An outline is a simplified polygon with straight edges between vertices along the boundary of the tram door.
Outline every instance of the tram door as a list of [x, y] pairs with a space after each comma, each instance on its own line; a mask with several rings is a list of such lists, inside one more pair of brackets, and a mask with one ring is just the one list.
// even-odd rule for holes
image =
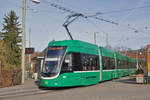
[[98, 81], [102, 81], [102, 57], [100, 48], [98, 48], [99, 54], [99, 58], [100, 70], [100, 80]]
[[67, 78], [64, 78], [63, 81], [64, 83], [70, 86], [73, 85], [80, 85], [81, 83], [81, 79], [80, 64], [80, 53], [68, 53], [65, 57], [65, 58], [63, 62], [61, 71], [66, 74], [63, 74], [67, 76]]

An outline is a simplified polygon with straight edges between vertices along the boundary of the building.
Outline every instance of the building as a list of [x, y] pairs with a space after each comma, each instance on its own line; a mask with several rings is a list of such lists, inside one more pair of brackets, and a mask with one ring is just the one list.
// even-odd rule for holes
[[[41, 65], [43, 61], [45, 50], [41, 51], [43, 52], [36, 52], [32, 54], [31, 55], [31, 61], [29, 64], [30, 59], [29, 61], [29, 56], [30, 55], [26, 54], [25, 62], [26, 60], [26, 73], [27, 77], [26, 75], [27, 79], [28, 77], [32, 78], [37, 79], [39, 74], [41, 71]], [[29, 72], [29, 77], [28, 75]]]

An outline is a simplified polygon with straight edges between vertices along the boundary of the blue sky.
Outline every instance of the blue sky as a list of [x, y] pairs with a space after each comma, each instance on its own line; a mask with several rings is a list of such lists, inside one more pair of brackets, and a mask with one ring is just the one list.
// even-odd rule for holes
[[[26, 24], [26, 45], [28, 48], [28, 36], [29, 28], [31, 28], [31, 47], [35, 47], [36, 51], [40, 51], [44, 49], [48, 44], [51, 40], [64, 40], [69, 39], [68, 35], [67, 35], [66, 31], [62, 25], [65, 21], [67, 16], [71, 14], [66, 12], [65, 12], [53, 7], [51, 7], [49, 3], [45, 3], [44, 1], [48, 1], [59, 5], [68, 9], [70, 9], [76, 12], [82, 13], [86, 15], [92, 15], [96, 13], [97, 12], [101, 12], [102, 14], [98, 16], [97, 17], [112, 21], [119, 23], [119, 25], [114, 25], [110, 23], [105, 22], [94, 19], [88, 18], [89, 19], [82, 18], [82, 17], [78, 19], [70, 25], [68, 26], [72, 35], [74, 39], [85, 41], [92, 43], [94, 43], [93, 34], [94, 32], [98, 32], [97, 37], [97, 44], [101, 46], [105, 46], [106, 44], [106, 33], [108, 33], [109, 40], [109, 44], [113, 47], [118, 47], [123, 46], [134, 49], [137, 49], [141, 47], [145, 46], [150, 43], [149, 39], [150, 37], [150, 0], [41, 0], [41, 4], [35, 4], [29, 0], [27, 0]], [[0, 30], [2, 29], [2, 25], [3, 19], [5, 14], [8, 14], [10, 10], [14, 10], [19, 17], [20, 23], [22, 19], [22, 1], [24, 0], [1, 0], [0, 7]], [[137, 29], [139, 32], [137, 33], [132, 29], [127, 28], [130, 27]], [[136, 8], [138, 9], [126, 10], [131, 8]], [[144, 7], [142, 8], [139, 7]]]

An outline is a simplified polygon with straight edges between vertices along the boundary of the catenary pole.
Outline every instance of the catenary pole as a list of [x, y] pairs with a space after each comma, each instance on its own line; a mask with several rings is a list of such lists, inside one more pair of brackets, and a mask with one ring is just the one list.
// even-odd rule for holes
[[21, 83], [24, 84], [25, 76], [25, 32], [26, 18], [26, 0], [23, 0], [23, 4], [22, 13], [22, 50], [21, 61], [22, 59], [21, 64], [22, 74], [22, 78]]
[[[22, 77], [21, 83], [24, 84], [25, 76], [25, 68], [26, 70], [25, 65], [25, 44], [26, 46], [25, 42], [26, 38], [25, 39], [26, 35], [25, 29], [27, 28], [25, 28], [26, 22], [26, 0], [23, 0], [22, 14], [22, 48], [21, 61]], [[38, 0], [33, 0], [31, 1], [38, 4], [41, 2]]]

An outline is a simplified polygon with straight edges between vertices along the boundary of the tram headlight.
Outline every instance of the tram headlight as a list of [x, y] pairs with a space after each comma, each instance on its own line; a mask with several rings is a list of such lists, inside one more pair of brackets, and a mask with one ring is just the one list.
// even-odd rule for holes
[[45, 84], [48, 84], [48, 81], [45, 81]]
[[58, 85], [58, 82], [56, 80], [55, 85]]

